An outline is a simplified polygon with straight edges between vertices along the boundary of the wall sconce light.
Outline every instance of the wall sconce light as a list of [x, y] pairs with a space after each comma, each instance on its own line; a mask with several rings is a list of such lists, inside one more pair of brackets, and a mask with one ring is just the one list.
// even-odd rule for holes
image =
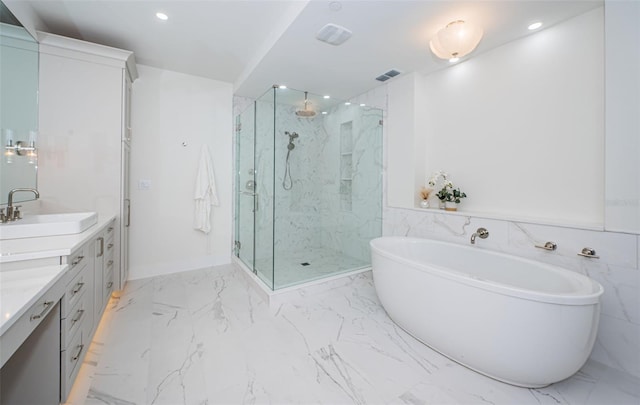
[[433, 53], [440, 58], [449, 60], [450, 62], [454, 62], [473, 51], [480, 41], [483, 35], [483, 30], [479, 27], [461, 20], [457, 20], [450, 23], [444, 28], [440, 30], [430, 42], [430, 48]]
[[6, 158], [6, 163], [13, 163], [14, 156], [26, 156], [29, 164], [35, 164], [37, 160], [36, 135], [36, 131], [30, 131], [28, 143], [27, 142], [19, 141], [14, 142], [13, 137], [14, 134], [12, 129], [5, 129], [5, 150], [4, 154]]

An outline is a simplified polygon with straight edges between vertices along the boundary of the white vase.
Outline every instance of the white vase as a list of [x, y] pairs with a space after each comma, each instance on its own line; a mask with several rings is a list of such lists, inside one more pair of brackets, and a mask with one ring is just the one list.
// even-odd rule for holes
[[428, 200], [426, 199], [424, 199], [419, 202], [420, 209], [421, 208], [429, 208], [430, 206], [430, 204]]
[[457, 203], [456, 203], [452, 201], [446, 201], [445, 204], [445, 210], [448, 211], [457, 211]]

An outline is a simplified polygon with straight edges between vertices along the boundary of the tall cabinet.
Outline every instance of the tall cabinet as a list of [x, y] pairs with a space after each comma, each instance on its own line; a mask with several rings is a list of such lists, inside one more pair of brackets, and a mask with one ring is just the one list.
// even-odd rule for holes
[[46, 33], [38, 32], [38, 40], [40, 45], [39, 94], [39, 136], [38, 185], [43, 209], [78, 211], [96, 211], [100, 215], [116, 215], [115, 231], [113, 241], [114, 267], [113, 272], [115, 290], [122, 289], [128, 277], [128, 235], [131, 218], [129, 199], [129, 164], [131, 133], [131, 86], [137, 75], [134, 56], [131, 52]]

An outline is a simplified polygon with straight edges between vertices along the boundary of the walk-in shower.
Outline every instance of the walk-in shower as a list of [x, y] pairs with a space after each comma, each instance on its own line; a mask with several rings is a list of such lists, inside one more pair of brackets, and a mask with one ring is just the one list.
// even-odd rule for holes
[[382, 110], [355, 104], [351, 104], [296, 90], [274, 87], [236, 117], [236, 177], [235, 222], [236, 256], [270, 288], [277, 289], [371, 266], [368, 241], [381, 235], [382, 191]]

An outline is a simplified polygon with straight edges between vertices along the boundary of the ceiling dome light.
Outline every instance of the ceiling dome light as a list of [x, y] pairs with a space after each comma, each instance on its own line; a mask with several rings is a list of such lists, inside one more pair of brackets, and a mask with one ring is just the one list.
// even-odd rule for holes
[[542, 26], [542, 22], [535, 22], [531, 24], [528, 27], [529, 30], [535, 30], [541, 27]]
[[157, 18], [163, 21], [169, 20], [168, 19], [168, 15], [162, 12], [157, 12], [156, 15]]
[[460, 58], [468, 54], [474, 50], [480, 41], [483, 35], [483, 30], [479, 27], [464, 21], [458, 20], [450, 23], [444, 28], [440, 30], [430, 42], [430, 48], [433, 53], [440, 58], [449, 60], [453, 58]]

